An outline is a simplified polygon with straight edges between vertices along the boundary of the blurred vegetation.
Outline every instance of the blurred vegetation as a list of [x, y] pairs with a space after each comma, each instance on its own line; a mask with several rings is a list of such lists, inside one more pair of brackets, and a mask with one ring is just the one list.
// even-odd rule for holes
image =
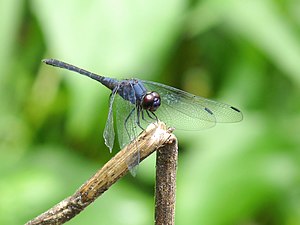
[[[218, 124], [215, 128], [197, 132], [175, 132], [179, 140], [179, 153], [176, 224], [225, 225], [229, 224], [248, 225], [253, 224], [292, 225], [300, 224], [300, 103], [300, 1], [262, 0], [241, 1], [237, 0], [171, 1], [116, 1], [34, 0], [28, 1], [2, 0], [0, 4], [1, 17], [0, 28], [0, 125], [1, 178], [0, 183], [0, 224], [22, 224], [44, 211], [72, 193], [116, 152], [118, 148], [111, 155], [105, 146], [102, 135], [107, 115], [109, 91], [96, 82], [78, 75], [42, 64], [41, 59], [49, 57], [60, 59], [98, 73], [117, 78], [134, 77], [156, 81], [177, 87], [198, 95], [229, 103], [241, 109], [245, 119], [239, 124]], [[116, 184], [92, 205], [68, 224], [153, 224], [155, 155], [141, 163], [136, 179], [128, 175]]]

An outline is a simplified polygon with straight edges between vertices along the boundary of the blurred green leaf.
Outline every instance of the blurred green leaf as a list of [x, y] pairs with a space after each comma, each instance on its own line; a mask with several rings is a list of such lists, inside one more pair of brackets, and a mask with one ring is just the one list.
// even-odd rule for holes
[[[71, 194], [117, 152], [117, 146], [111, 155], [103, 142], [102, 134], [107, 116], [109, 90], [95, 82], [79, 75], [42, 64], [41, 59], [48, 57], [57, 58], [94, 72], [117, 78], [138, 78], [156, 81], [180, 88], [192, 93], [231, 104], [241, 109], [245, 119], [239, 124], [219, 124], [213, 129], [196, 132], [175, 131], [179, 141], [179, 158], [176, 215], [176, 224], [250, 224], [295, 225], [300, 223], [300, 205], [299, 179], [300, 151], [299, 126], [300, 122], [299, 89], [300, 59], [299, 16], [300, 2], [294, 0], [240, 1], [236, 0], [218, 1], [174, 1], [128, 2], [103, 0], [90, 2], [74, 1], [7, 1], [0, 2], [1, 19], [0, 50], [0, 152], [2, 162], [0, 166], [0, 191], [2, 198], [0, 206], [0, 224], [23, 224]], [[141, 164], [136, 178], [127, 176], [114, 185], [99, 199], [68, 224], [130, 224], [153, 224], [154, 212], [154, 193], [155, 155]]]

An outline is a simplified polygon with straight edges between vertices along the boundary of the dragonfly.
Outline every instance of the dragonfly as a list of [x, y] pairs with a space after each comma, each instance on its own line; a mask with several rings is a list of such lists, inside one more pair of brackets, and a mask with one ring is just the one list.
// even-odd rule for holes
[[[232, 123], [242, 121], [243, 115], [241, 111], [233, 106], [208, 99], [198, 96], [192, 94], [170, 86], [155, 82], [133, 78], [120, 80], [96, 74], [70, 64], [54, 59], [45, 59], [41, 61], [54, 67], [58, 67], [72, 71], [91, 78], [99, 82], [112, 91], [109, 100], [109, 105], [108, 116], [103, 134], [105, 143], [111, 153], [114, 145], [115, 135], [113, 119], [113, 110], [116, 114], [117, 129], [120, 148], [122, 148], [136, 138], [139, 131], [144, 129], [146, 125], [159, 119], [164, 122], [169, 126], [181, 130], [199, 130], [212, 127], [217, 123]], [[132, 168], [139, 163], [138, 155], [130, 164], [128, 167]]]

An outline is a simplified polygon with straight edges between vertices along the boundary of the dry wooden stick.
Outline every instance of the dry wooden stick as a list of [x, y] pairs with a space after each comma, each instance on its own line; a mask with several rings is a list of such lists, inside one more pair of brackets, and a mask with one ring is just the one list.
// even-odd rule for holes
[[169, 143], [176, 142], [176, 139], [171, 130], [166, 128], [165, 124], [159, 121], [158, 123], [149, 125], [146, 130], [139, 135], [135, 142], [128, 145], [117, 154], [109, 161], [91, 178], [84, 184], [71, 196], [65, 199], [47, 211], [25, 224], [30, 225], [39, 224], [43, 225], [48, 224], [62, 224], [74, 217], [82, 211], [113, 184], [128, 172], [127, 164], [139, 149], [140, 153], [140, 162], [157, 149], [160, 148]]
[[176, 191], [176, 174], [178, 158], [178, 148], [177, 141], [175, 138], [174, 141], [168, 145], [163, 148], [159, 148], [157, 151], [156, 162], [156, 178], [155, 201], [155, 225], [175, 225], [175, 213]]

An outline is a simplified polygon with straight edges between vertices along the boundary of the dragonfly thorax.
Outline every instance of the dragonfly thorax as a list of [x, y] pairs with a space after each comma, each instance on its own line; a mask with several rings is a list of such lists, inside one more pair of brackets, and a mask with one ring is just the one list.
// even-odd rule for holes
[[141, 104], [143, 109], [148, 110], [152, 112], [156, 111], [159, 107], [161, 104], [161, 100], [160, 95], [156, 92], [152, 91], [154, 92], [148, 92], [143, 96]]

